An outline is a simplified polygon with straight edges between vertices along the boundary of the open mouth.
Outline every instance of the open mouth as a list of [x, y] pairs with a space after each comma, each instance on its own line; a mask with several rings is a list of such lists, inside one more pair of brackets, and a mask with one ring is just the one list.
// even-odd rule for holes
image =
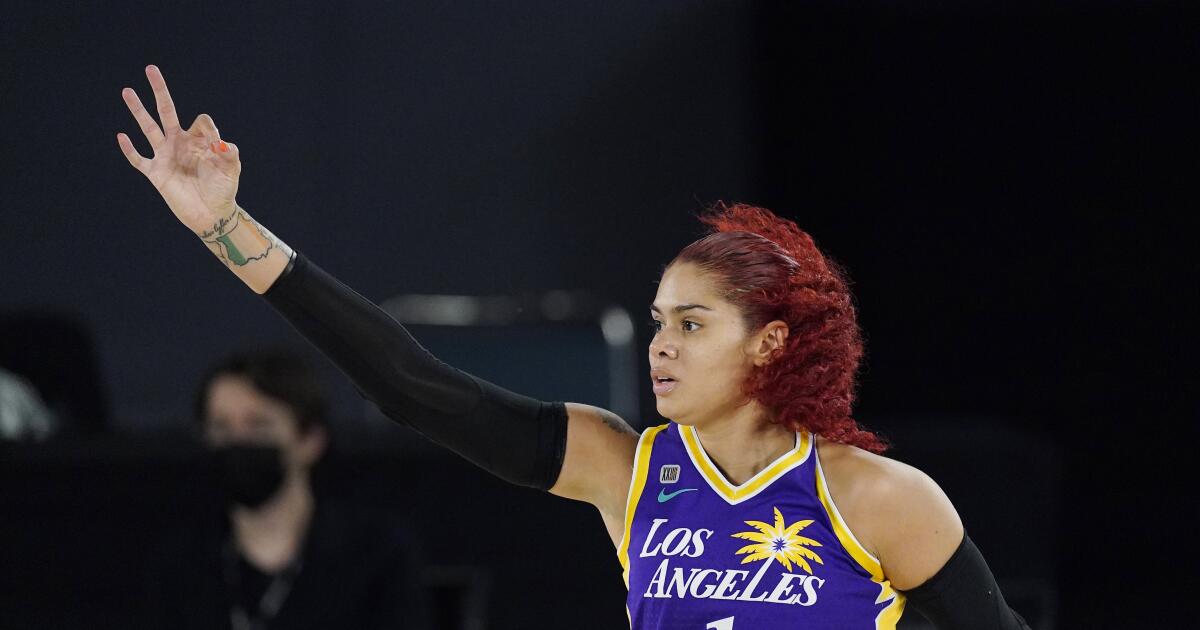
[[657, 395], [665, 394], [673, 390], [677, 384], [677, 380], [667, 377], [657, 377], [652, 380], [653, 391]]

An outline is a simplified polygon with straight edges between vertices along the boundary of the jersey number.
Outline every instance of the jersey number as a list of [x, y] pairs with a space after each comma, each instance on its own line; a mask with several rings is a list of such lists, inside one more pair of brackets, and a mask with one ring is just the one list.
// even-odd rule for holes
[[733, 630], [734, 617], [730, 617], [714, 621], [710, 623], [706, 626], [706, 630]]

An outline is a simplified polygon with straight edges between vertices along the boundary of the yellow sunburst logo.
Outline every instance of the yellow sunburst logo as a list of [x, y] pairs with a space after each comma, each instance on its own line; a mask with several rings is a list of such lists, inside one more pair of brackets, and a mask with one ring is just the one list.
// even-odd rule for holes
[[815, 521], [811, 519], [798, 521], [785, 527], [785, 521], [779, 509], [773, 507], [775, 519], [774, 527], [759, 521], [744, 521], [757, 530], [732, 534], [736, 538], [753, 541], [754, 544], [748, 545], [738, 550], [736, 555], [749, 554], [742, 560], [741, 564], [762, 560], [776, 559], [790, 571], [793, 563], [802, 568], [811, 575], [813, 572], [808, 560], [812, 560], [823, 565], [822, 559], [808, 547], [820, 547], [822, 543], [798, 534]]

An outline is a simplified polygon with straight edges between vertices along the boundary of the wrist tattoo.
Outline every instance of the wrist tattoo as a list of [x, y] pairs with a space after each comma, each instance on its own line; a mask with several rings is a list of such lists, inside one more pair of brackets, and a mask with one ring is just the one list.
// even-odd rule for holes
[[203, 231], [197, 234], [201, 240], [209, 242], [222, 235], [227, 234], [237, 227], [240, 215], [244, 213], [240, 209], [236, 209], [230, 216], [221, 218], [215, 223], [211, 229]]
[[[286, 251], [286, 247], [271, 233], [248, 216], [244, 211], [239, 208], [232, 214], [218, 221], [211, 229], [199, 234], [212, 253], [228, 266], [244, 266], [254, 261], [266, 259], [272, 250], [277, 249]], [[233, 241], [233, 235], [244, 225], [249, 226], [251, 242], [254, 246], [252, 251], [243, 251]]]

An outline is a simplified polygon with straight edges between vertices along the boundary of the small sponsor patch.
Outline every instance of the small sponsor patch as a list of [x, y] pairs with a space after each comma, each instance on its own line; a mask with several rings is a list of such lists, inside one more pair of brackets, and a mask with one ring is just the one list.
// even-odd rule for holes
[[680, 475], [680, 465], [663, 465], [660, 469], [659, 482], [665, 484], [670, 484], [677, 483]]

